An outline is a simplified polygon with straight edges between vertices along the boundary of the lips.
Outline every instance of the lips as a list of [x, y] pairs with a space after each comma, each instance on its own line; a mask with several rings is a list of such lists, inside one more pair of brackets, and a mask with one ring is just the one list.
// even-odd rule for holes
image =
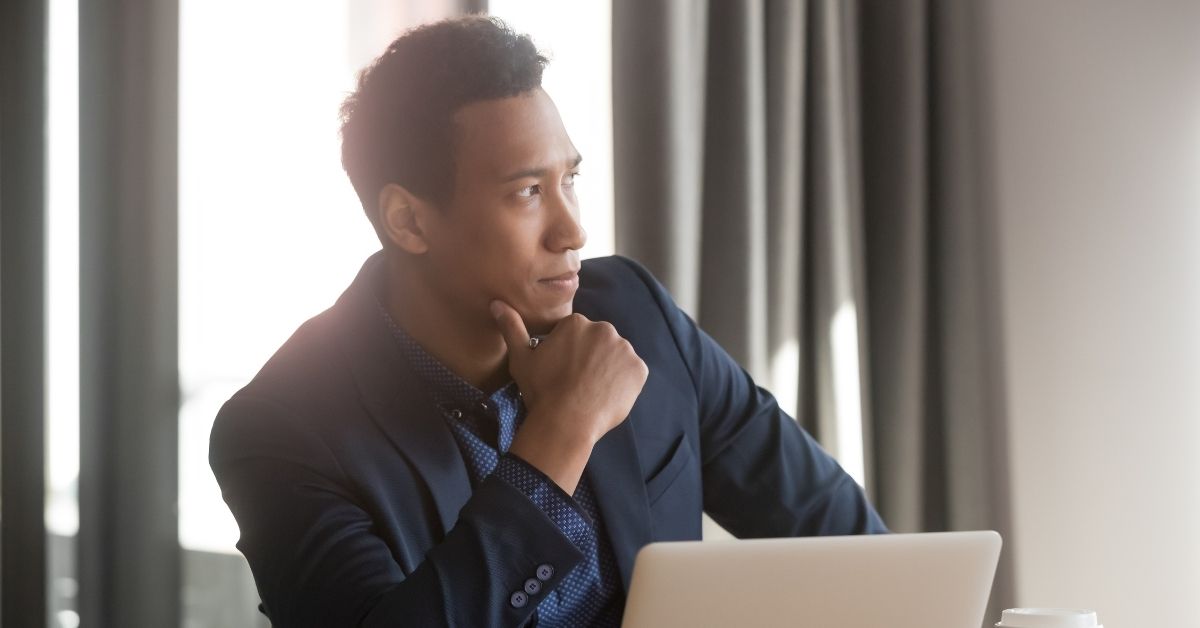
[[567, 281], [571, 279], [577, 275], [578, 270], [574, 270], [555, 276], [541, 279], [541, 281]]

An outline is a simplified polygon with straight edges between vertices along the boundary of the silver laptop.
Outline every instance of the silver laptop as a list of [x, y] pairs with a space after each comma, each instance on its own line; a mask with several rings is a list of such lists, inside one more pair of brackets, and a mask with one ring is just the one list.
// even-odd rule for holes
[[981, 626], [1001, 546], [1001, 536], [993, 531], [968, 532], [650, 543], [637, 554], [624, 616], [623, 628], [678, 626], [702, 627], [905, 628], [964, 628]]

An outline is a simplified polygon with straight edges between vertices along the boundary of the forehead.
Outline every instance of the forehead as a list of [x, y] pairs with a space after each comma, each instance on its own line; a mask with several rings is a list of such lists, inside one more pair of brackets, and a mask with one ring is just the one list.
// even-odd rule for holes
[[498, 179], [517, 169], [534, 166], [554, 166], [570, 161], [576, 154], [553, 101], [540, 87], [513, 97], [483, 101], [464, 106], [455, 113], [455, 158], [458, 170], [475, 175]]

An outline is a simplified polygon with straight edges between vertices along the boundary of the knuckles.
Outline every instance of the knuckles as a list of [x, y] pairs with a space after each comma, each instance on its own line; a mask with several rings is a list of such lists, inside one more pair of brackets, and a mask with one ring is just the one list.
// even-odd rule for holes
[[636, 363], [635, 370], [641, 381], [644, 384], [648, 377], [649, 373], [648, 367], [644, 361], [638, 358]]
[[615, 327], [610, 323], [606, 321], [595, 323], [596, 328], [601, 337], [607, 340], [620, 339], [623, 341], [620, 337]]

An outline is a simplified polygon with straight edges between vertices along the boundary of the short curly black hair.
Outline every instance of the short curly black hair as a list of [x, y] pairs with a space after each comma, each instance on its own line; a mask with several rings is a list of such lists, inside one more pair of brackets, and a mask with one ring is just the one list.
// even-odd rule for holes
[[378, 193], [387, 183], [398, 183], [419, 197], [440, 204], [449, 200], [454, 190], [453, 115], [462, 106], [476, 102], [518, 95], [539, 87], [548, 59], [539, 52], [529, 36], [516, 34], [501, 19], [479, 15], [469, 15], [417, 27], [394, 40], [385, 52], [359, 74], [356, 90], [347, 97], [341, 108], [342, 163], [368, 216], [378, 233]]

